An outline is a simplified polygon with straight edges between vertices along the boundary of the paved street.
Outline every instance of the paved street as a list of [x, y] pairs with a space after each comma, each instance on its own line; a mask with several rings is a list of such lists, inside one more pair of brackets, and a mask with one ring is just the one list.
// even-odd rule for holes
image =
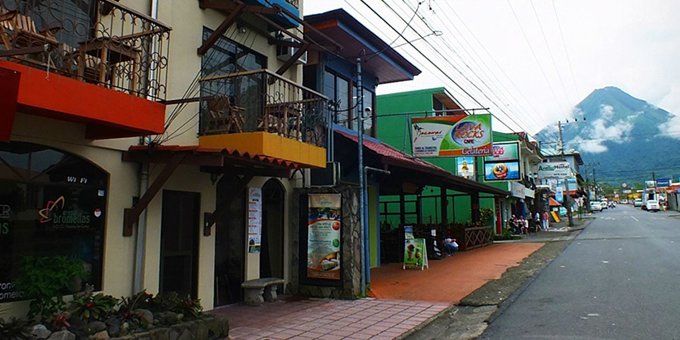
[[574, 241], [523, 290], [517, 292], [499, 311], [481, 338], [486, 339], [546, 338], [553, 339], [677, 339], [680, 335], [680, 327], [677, 316], [680, 311], [680, 260], [680, 219], [677, 212], [650, 213], [631, 206], [620, 205], [616, 208], [593, 214], [596, 218]]

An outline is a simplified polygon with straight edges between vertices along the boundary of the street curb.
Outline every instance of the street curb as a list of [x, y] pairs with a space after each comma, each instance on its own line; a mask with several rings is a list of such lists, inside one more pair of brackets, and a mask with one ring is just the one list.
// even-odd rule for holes
[[[562, 253], [545, 264], [541, 269], [537, 271], [537, 274], [530, 277], [517, 289], [504, 300], [501, 303], [497, 304], [498, 309], [491, 315], [487, 321], [489, 325], [497, 318], [503, 314], [507, 308], [513, 304], [516, 299], [520, 297], [536, 279], [540, 276], [544, 269], [548, 267], [555, 259], [562, 255]], [[589, 225], [592, 221], [590, 221], [583, 226], [584, 227], [573, 231], [579, 232], [572, 238], [566, 240], [567, 244], [562, 251], [570, 246], [571, 242], [573, 242], [583, 229]]]

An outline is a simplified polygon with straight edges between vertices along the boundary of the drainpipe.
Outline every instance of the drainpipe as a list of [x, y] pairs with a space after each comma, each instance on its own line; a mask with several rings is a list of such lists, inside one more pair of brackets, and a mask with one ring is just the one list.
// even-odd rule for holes
[[[136, 294], [144, 289], [143, 275], [144, 271], [145, 253], [146, 241], [145, 243], [146, 231], [146, 221], [147, 213], [145, 208], [139, 216], [137, 223], [137, 230], [135, 242], [135, 252], [133, 280], [132, 295]], [[149, 184], [149, 165], [147, 161], [140, 165], [139, 170], [138, 197], [140, 197], [148, 190]], [[152, 0], [150, 10], [152, 19], [158, 19], [158, 0]], [[156, 43], [154, 41], [151, 48], [152, 56], [157, 48]], [[140, 137], [139, 143], [142, 145], [146, 144], [146, 137]], [[150, 93], [148, 99], [152, 100], [156, 93]]]

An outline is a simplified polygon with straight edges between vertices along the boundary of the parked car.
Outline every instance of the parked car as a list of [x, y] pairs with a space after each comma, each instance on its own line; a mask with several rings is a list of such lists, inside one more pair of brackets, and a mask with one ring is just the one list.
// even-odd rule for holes
[[634, 207], [642, 207], [642, 200], [640, 199], [635, 199], [634, 203]]
[[591, 211], [600, 211], [600, 212], [604, 209], [604, 205], [602, 202], [598, 201], [591, 201], [590, 203], [590, 207]]

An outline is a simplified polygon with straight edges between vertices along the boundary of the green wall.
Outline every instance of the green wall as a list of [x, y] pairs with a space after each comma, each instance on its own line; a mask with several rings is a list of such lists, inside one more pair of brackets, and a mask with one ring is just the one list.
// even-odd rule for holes
[[[376, 102], [378, 121], [377, 137], [386, 143], [409, 154], [413, 153], [411, 147], [410, 124], [409, 117], [423, 117], [425, 113], [433, 111], [433, 95], [439, 93], [446, 93], [445, 88], [436, 88], [391, 94], [377, 96]], [[424, 223], [441, 223], [440, 187], [424, 187], [422, 194], [422, 217]], [[460, 223], [471, 222], [471, 200], [467, 194], [449, 190], [446, 194], [455, 196], [449, 199], [450, 204], [448, 214], [448, 220]], [[455, 158], [425, 158], [423, 159], [454, 174], [457, 173]], [[477, 174], [477, 181], [504, 190], [508, 190], [507, 182], [483, 182], [483, 161], [482, 157], [476, 157], [475, 166]], [[493, 131], [493, 141], [498, 142], [519, 140], [519, 136], [512, 134]], [[480, 208], [488, 208], [495, 211], [494, 198], [484, 198], [486, 194], [482, 193], [480, 199]], [[380, 198], [382, 203], [387, 200], [398, 202], [399, 197], [385, 196]], [[391, 212], [397, 212], [399, 208], [398, 203], [394, 203], [387, 210]], [[389, 216], [390, 221], [396, 221], [393, 226], [398, 225], [399, 216]], [[415, 216], [407, 216], [407, 223], [415, 223]], [[415, 195], [408, 195], [406, 200], [415, 200]], [[416, 209], [407, 207], [407, 211]], [[385, 208], [381, 206], [381, 212]]]

